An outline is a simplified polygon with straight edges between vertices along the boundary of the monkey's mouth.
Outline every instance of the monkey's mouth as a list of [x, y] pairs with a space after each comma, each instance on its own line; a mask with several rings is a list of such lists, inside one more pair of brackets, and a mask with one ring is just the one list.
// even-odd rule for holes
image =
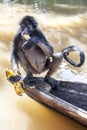
[[22, 34], [22, 38], [25, 40], [29, 40], [30, 36], [26, 34]]

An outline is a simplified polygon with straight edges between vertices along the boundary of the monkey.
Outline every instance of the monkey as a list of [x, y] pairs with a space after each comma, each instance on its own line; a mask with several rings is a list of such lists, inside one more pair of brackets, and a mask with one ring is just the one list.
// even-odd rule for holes
[[[83, 50], [77, 46], [73, 45], [66, 48], [57, 53], [54, 53], [54, 50], [52, 45], [48, 41], [46, 37], [43, 33], [38, 27], [38, 24], [34, 17], [30, 16], [24, 16], [21, 20], [19, 24], [20, 26], [15, 36], [14, 36], [12, 48], [11, 59], [11, 66], [12, 70], [17, 69], [19, 69], [19, 64], [20, 64], [26, 73], [26, 76], [28, 76], [32, 77], [34, 73], [35, 74], [39, 74], [47, 70], [47, 72], [44, 78], [44, 81], [49, 83], [51, 83], [53, 87], [55, 83], [52, 84], [52, 82], [50, 81], [50, 77], [57, 71], [63, 59], [63, 58], [72, 65], [76, 67], [78, 67], [82, 66], [85, 60], [85, 56]], [[80, 59], [79, 63], [76, 63], [68, 57], [70, 51], [78, 51], [79, 53]], [[24, 37], [27, 36], [27, 38]]]

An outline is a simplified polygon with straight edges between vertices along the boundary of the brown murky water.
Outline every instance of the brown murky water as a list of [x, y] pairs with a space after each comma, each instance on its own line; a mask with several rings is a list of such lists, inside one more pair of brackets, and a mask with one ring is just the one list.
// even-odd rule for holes
[[[22, 97], [17, 96], [13, 89], [12, 85], [6, 80], [5, 73], [6, 68], [10, 67], [10, 62], [11, 46], [13, 37], [15, 32], [18, 27], [19, 18], [20, 19], [25, 15], [33, 15], [37, 20], [39, 24], [39, 26], [43, 31], [47, 37], [54, 47], [55, 51], [56, 52], [70, 45], [77, 45], [81, 47], [84, 51], [86, 56], [87, 56], [87, 25], [87, 14], [86, 12], [82, 14], [78, 14], [70, 16], [61, 15], [53, 13], [47, 13], [45, 14], [36, 12], [33, 8], [25, 6], [19, 5], [8, 5], [0, 4], [0, 130], [78, 130], [86, 130], [86, 127], [83, 126], [61, 114], [36, 102], [24, 94]], [[86, 67], [87, 61], [87, 57], [86, 60], [84, 64], [81, 68], [75, 68], [69, 65], [64, 61], [61, 65], [58, 71], [54, 76], [60, 79], [79, 81], [86, 82], [87, 84], [87, 71]], [[77, 59], [74, 55], [72, 58]]]

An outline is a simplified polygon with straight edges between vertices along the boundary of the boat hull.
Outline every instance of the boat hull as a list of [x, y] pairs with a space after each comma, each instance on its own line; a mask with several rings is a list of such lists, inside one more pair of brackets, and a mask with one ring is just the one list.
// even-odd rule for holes
[[[43, 78], [34, 77], [34, 78], [28, 80], [23, 87], [24, 90], [27, 95], [37, 101], [51, 107], [52, 108], [60, 112], [69, 117], [82, 124], [83, 125], [87, 126], [87, 101], [86, 103], [87, 97], [87, 93], [86, 95], [87, 89], [87, 84], [75, 82], [65, 81], [56, 80], [57, 84], [58, 83], [56, 87], [54, 89], [45, 82], [44, 83]], [[51, 88], [49, 89], [47, 91], [47, 88]], [[54, 80], [53, 78], [52, 80]]]

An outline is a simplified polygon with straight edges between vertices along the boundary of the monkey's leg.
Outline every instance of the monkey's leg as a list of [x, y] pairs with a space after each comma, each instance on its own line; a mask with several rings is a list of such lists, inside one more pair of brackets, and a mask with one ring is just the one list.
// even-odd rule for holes
[[52, 62], [48, 71], [45, 77], [45, 81], [49, 83], [51, 86], [52, 84], [52, 86], [54, 89], [56, 85], [56, 81], [51, 79], [51, 77], [50, 79], [51, 75], [55, 73], [58, 69], [62, 61], [63, 57], [62, 53], [60, 52], [61, 53], [57, 53], [53, 54], [52, 58], [53, 58]]

